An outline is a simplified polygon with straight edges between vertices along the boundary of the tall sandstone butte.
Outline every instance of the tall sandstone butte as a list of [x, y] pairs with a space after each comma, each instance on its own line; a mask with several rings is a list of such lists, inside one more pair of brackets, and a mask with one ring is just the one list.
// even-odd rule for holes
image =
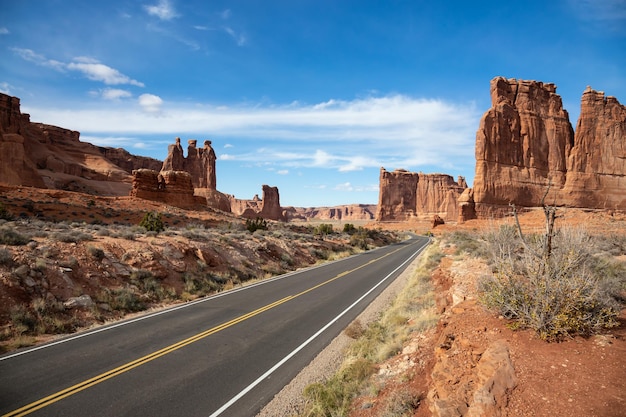
[[204, 142], [203, 148], [197, 148], [197, 141], [193, 139], [188, 141], [188, 150], [187, 157], [184, 156], [183, 150], [179, 139], [177, 136], [175, 144], [168, 145], [168, 154], [161, 168], [162, 171], [184, 171], [190, 173], [194, 188], [204, 188], [216, 190], [216, 170], [215, 166], [216, 156], [209, 140]]
[[376, 221], [404, 221], [414, 219], [428, 219], [438, 216], [447, 221], [456, 220], [459, 214], [458, 198], [468, 186], [462, 176], [456, 181], [448, 174], [427, 174], [410, 172], [402, 169], [398, 169], [390, 172], [381, 167], [380, 174], [380, 183], [379, 199], [376, 216]]
[[[476, 137], [476, 167], [473, 191], [474, 210], [478, 217], [497, 215], [509, 210], [509, 204], [526, 207], [538, 207], [549, 188], [545, 203], [559, 206], [626, 210], [626, 108], [615, 99], [589, 88], [583, 93], [580, 116], [575, 134], [554, 84], [497, 77], [490, 82], [492, 106], [482, 117]], [[463, 199], [464, 210], [470, 212], [471, 201]]]

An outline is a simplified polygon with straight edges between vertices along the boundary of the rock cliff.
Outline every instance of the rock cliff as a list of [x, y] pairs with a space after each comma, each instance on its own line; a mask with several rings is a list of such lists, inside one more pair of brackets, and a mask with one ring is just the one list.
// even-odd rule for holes
[[375, 220], [376, 205], [360, 204], [353, 204], [351, 205], [343, 205], [331, 207], [314, 207], [308, 208], [292, 207], [288, 207], [283, 210], [285, 217], [289, 220], [310, 220], [314, 219], [319, 220], [346, 221]]
[[461, 203], [466, 211], [473, 205], [479, 218], [509, 212], [509, 204], [525, 207], [538, 207], [549, 188], [545, 203], [560, 206], [601, 209], [626, 210], [626, 108], [613, 97], [605, 97], [603, 93], [587, 88], [582, 97], [581, 111], [575, 134], [554, 84], [497, 77], [491, 81], [492, 107], [483, 115], [476, 137], [476, 167], [472, 201], [467, 194]]
[[392, 172], [386, 171], [384, 167], [380, 169], [380, 184], [379, 199], [376, 216], [376, 221], [404, 221], [412, 219], [432, 219], [435, 215], [440, 217], [445, 221], [456, 221], [459, 215], [458, 198], [468, 186], [462, 176], [456, 182], [451, 176], [444, 174], [427, 174], [410, 172], [402, 169], [398, 169]]
[[259, 217], [270, 220], [282, 221], [286, 220], [280, 205], [279, 191], [277, 187], [271, 187], [267, 185], [262, 185], [263, 197], [259, 198], [256, 194], [252, 200], [238, 199], [230, 195], [230, 208], [232, 213], [244, 217], [252, 219]]
[[0, 181], [13, 185], [22, 185], [43, 188], [62, 189], [104, 195], [127, 195], [130, 187], [132, 169], [160, 165], [159, 161], [149, 158], [134, 156], [121, 149], [115, 150], [110, 148], [100, 147], [81, 141], [79, 132], [45, 124], [31, 122], [29, 114], [21, 114], [19, 98], [0, 93]]

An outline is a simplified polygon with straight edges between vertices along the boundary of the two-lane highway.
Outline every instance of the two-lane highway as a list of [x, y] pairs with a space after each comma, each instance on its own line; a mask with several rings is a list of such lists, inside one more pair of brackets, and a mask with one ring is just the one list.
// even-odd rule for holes
[[406, 241], [330, 263], [289, 274], [142, 317], [83, 333], [36, 348], [0, 356], [0, 413], [3, 417], [28, 415], [39, 416], [253, 416], [384, 289], [428, 244], [428, 238], [416, 237]]

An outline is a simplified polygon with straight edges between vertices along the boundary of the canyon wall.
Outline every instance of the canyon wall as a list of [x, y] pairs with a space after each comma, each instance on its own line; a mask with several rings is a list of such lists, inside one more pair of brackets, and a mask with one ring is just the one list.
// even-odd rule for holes
[[131, 197], [160, 202], [177, 207], [190, 209], [195, 208], [199, 208], [206, 205], [205, 198], [194, 196], [194, 189], [191, 176], [189, 173], [181, 171], [158, 171], [146, 169], [139, 169], [132, 172], [133, 177], [132, 188], [130, 194]]
[[413, 219], [431, 219], [438, 216], [445, 221], [456, 221], [459, 216], [458, 198], [468, 186], [462, 176], [456, 182], [450, 175], [442, 174], [427, 174], [410, 172], [402, 169], [398, 169], [392, 172], [386, 171], [384, 167], [380, 169], [380, 183], [379, 200], [376, 215], [376, 221], [405, 221]]
[[215, 162], [217, 158], [211, 145], [211, 141], [204, 141], [203, 148], [197, 148], [197, 141], [193, 139], [188, 140], [188, 148], [187, 157], [184, 156], [183, 150], [180, 142], [180, 138], [176, 138], [175, 144], [168, 146], [168, 154], [162, 165], [161, 171], [185, 171], [190, 173], [194, 187], [216, 190], [216, 173]]
[[289, 220], [318, 220], [341, 221], [358, 221], [365, 220], [369, 221], [375, 219], [376, 209], [377, 205], [359, 204], [352, 204], [350, 205], [343, 205], [331, 207], [312, 207], [308, 208], [294, 207], [288, 207], [283, 210], [285, 217]]
[[[19, 98], [0, 94], [0, 181], [10, 185], [17, 185], [69, 190], [102, 195], [127, 195], [130, 188], [131, 172], [135, 168], [152, 167], [161, 163], [154, 159], [131, 155], [125, 151], [96, 146], [89, 143], [81, 142], [79, 132], [45, 124], [31, 122], [29, 114], [21, 114]], [[125, 160], [123, 166], [118, 164], [121, 159]]]

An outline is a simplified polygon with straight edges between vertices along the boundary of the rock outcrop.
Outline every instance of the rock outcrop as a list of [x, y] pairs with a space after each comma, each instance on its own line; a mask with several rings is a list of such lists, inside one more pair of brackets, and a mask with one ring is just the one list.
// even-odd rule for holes
[[191, 176], [188, 172], [180, 171], [159, 171], [145, 169], [133, 170], [132, 189], [130, 193], [131, 197], [160, 202], [177, 207], [184, 208], [195, 208], [206, 205], [204, 197], [195, 197]]
[[[497, 77], [491, 81], [492, 107], [482, 117], [476, 138], [476, 167], [473, 191], [473, 204], [479, 218], [509, 212], [509, 204], [525, 207], [540, 206], [545, 195], [545, 203], [570, 207], [626, 210], [626, 108], [613, 97], [605, 97], [604, 93], [587, 88], [582, 97], [581, 111], [575, 134], [554, 84]], [[467, 210], [472, 204], [466, 195], [462, 203]]]
[[123, 150], [100, 147], [80, 141], [80, 132], [41, 123], [31, 123], [29, 114], [21, 114], [19, 98], [0, 93], [0, 181], [12, 185], [21, 185], [42, 188], [61, 189], [103, 195], [127, 195], [130, 189], [131, 175], [132, 170], [138, 168], [152, 168], [161, 164], [156, 159], [134, 156]]
[[192, 181], [195, 188], [204, 188], [216, 190], [216, 177], [215, 162], [217, 158], [211, 145], [211, 141], [205, 141], [203, 148], [197, 148], [197, 141], [192, 139], [188, 141], [188, 148], [187, 157], [184, 156], [183, 150], [180, 142], [180, 138], [176, 138], [176, 143], [168, 146], [168, 154], [161, 168], [162, 171], [186, 171], [191, 175]]
[[262, 185], [263, 197], [259, 198], [256, 194], [252, 200], [238, 199], [230, 195], [230, 204], [231, 212], [240, 216], [252, 219], [259, 217], [270, 220], [284, 221], [285, 219], [280, 203], [279, 191], [277, 187], [271, 187], [267, 185]]
[[392, 172], [386, 171], [384, 167], [380, 169], [380, 187], [376, 218], [377, 221], [404, 221], [414, 219], [431, 219], [436, 215], [446, 221], [456, 221], [459, 215], [458, 199], [467, 187], [465, 179], [460, 176], [456, 182], [451, 176], [444, 174], [427, 174], [410, 172], [402, 169], [398, 169]]
[[566, 204], [577, 207], [626, 210], [626, 106], [620, 104], [617, 99], [587, 87], [582, 96], [580, 114], [576, 127], [573, 147], [569, 155], [567, 177], [563, 191], [559, 196]]
[[569, 121], [568, 113], [563, 109], [561, 98], [556, 93], [556, 88], [554, 84], [503, 78], [499, 77], [491, 80], [491, 93], [492, 107], [482, 116], [476, 138], [476, 167], [473, 191], [476, 210], [480, 217], [498, 213], [504, 210], [509, 210], [509, 203], [524, 206], [538, 206], [549, 182], [556, 189], [563, 188], [565, 181], [567, 156], [573, 145], [574, 133]]

